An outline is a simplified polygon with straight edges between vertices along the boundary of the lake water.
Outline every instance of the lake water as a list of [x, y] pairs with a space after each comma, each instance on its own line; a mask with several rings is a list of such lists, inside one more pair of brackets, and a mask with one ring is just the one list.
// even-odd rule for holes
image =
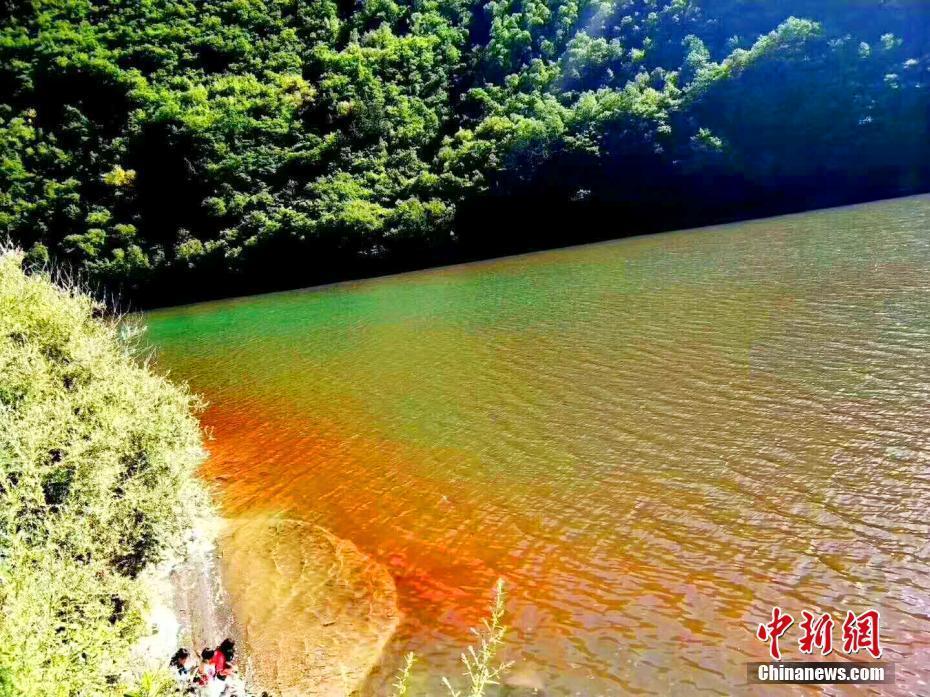
[[[416, 651], [415, 694], [440, 694], [438, 675], [458, 676], [469, 627], [480, 621], [498, 576], [508, 584], [510, 682], [544, 688], [547, 695], [704, 694], [768, 693], [746, 685], [746, 661], [767, 659], [767, 648], [754, 634], [776, 604], [799, 620], [802, 609], [833, 613], [839, 649], [846, 610], [880, 609], [884, 659], [896, 662], [897, 684], [881, 693], [930, 695], [930, 197], [914, 198], [573, 248], [321, 288], [161, 310], [147, 317], [160, 363], [210, 402], [202, 420], [214, 434], [203, 476], [218, 486], [222, 507], [231, 518], [271, 514], [321, 526], [366, 554], [394, 577], [402, 620], [363, 693], [383, 695], [404, 651]], [[287, 591], [253, 578], [253, 592], [271, 609]], [[796, 623], [781, 641], [786, 660], [801, 660]], [[287, 630], [299, 641], [300, 617]]]

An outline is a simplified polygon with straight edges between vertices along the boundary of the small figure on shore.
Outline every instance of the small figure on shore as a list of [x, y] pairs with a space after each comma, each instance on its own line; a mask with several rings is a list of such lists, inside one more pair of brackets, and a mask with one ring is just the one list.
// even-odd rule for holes
[[235, 642], [227, 637], [216, 649], [205, 648], [201, 653], [199, 665], [194, 666], [194, 660], [187, 649], [179, 648], [172, 658], [169, 665], [178, 684], [179, 691], [183, 694], [196, 694], [202, 697], [235, 697], [245, 695], [243, 682], [238, 676], [237, 666], [235, 662]]
[[194, 683], [200, 690], [200, 694], [212, 697], [219, 694], [223, 687], [216, 682], [216, 669], [212, 659], [214, 658], [215, 651], [211, 649], [204, 649], [201, 654], [201, 661], [194, 678]]
[[225, 680], [236, 673], [236, 667], [234, 662], [235, 654], [235, 642], [227, 637], [216, 649], [213, 658], [211, 659], [216, 671], [216, 677], [221, 680]]
[[191, 685], [193, 677], [194, 668], [192, 659], [188, 650], [182, 647], [172, 657], [169, 664], [170, 669], [180, 691], [184, 694], [186, 694], [192, 691]]

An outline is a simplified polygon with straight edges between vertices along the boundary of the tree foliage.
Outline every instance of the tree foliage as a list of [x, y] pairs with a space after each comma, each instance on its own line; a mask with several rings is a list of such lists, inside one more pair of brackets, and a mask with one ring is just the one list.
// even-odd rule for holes
[[[202, 294], [253, 284], [303, 282], [462, 250], [474, 230], [494, 223], [496, 202], [533, 200], [569, 206], [610, 206], [662, 219], [660, 204], [699, 213], [751, 213], [801, 200], [809, 205], [919, 190], [930, 183], [928, 123], [930, 9], [918, 0], [783, 0], [385, 0], [151, 0], [4, 0], [8, 11], [0, 26], [0, 224], [39, 261], [51, 256], [68, 260], [100, 280], [134, 293], [199, 286]], [[462, 214], [478, 204], [487, 218]], [[606, 234], [581, 228], [577, 239]], [[499, 244], [512, 232], [500, 224]]]

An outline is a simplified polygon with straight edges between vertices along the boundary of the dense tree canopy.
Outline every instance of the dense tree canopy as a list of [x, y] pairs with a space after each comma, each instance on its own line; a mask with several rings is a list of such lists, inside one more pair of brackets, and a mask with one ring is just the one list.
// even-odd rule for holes
[[[149, 301], [301, 283], [444, 258], [617, 235], [655, 225], [681, 224], [930, 189], [930, 7], [912, 0], [502, 0], [0, 0], [0, 224], [37, 261], [51, 256], [72, 262], [99, 280]], [[610, 213], [613, 223], [562, 225], [595, 214]]]

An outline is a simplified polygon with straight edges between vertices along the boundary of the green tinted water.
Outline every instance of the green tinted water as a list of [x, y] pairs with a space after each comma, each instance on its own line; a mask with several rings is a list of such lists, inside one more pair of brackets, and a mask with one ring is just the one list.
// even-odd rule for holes
[[[309, 290], [169, 309], [148, 316], [161, 363], [205, 395], [211, 405], [203, 419], [215, 435], [204, 477], [217, 480], [230, 515], [273, 512], [320, 525], [349, 540], [389, 570], [397, 586], [404, 620], [367, 692], [383, 695], [399, 655], [412, 648], [423, 656], [418, 689], [433, 695], [439, 686], [425, 671], [455, 675], [468, 626], [478, 621], [497, 576], [510, 584], [512, 683], [544, 687], [548, 694], [746, 693], [744, 661], [765, 659], [768, 650], [753, 634], [776, 603], [799, 618], [801, 609], [829, 610], [841, 623], [847, 609], [881, 608], [886, 659], [897, 661], [900, 694], [926, 689], [928, 659], [930, 439], [930, 198], [920, 197], [688, 232], [658, 235]], [[787, 657], [798, 658], [796, 625], [787, 638]]]

